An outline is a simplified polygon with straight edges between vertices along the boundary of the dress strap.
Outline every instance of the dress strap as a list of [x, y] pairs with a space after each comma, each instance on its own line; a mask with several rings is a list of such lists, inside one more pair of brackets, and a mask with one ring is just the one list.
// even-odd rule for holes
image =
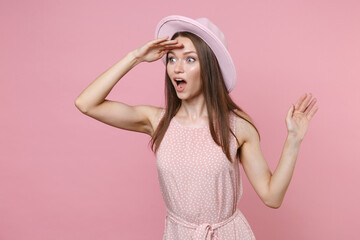
[[[236, 134], [236, 121], [238, 117], [236, 114], [231, 111], [230, 112], [229, 120], [230, 124], [230, 127], [234, 134]], [[234, 148], [236, 145], [236, 151], [238, 147], [238, 141], [236, 137], [231, 134], [231, 138], [233, 139], [234, 143]]]
[[231, 110], [229, 116], [229, 121], [231, 130], [235, 133], [235, 129], [236, 131], [235, 126], [236, 128], [235, 123], [235, 119], [236, 121], [235, 116], [235, 115]]
[[[236, 119], [237, 115], [231, 111], [230, 112], [229, 117], [229, 121], [230, 127], [234, 134], [236, 134]], [[235, 141], [236, 143], [236, 138]]]
[[164, 115], [165, 114], [165, 110], [167, 109], [163, 108], [161, 112], [158, 120], [157, 119], [157, 123], [158, 125]]

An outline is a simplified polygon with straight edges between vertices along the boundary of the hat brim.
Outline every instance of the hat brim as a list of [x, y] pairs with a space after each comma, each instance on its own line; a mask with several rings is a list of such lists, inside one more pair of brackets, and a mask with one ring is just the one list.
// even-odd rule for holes
[[[171, 37], [177, 32], [185, 31], [190, 32], [195, 34], [205, 41], [212, 50], [217, 58], [228, 92], [231, 92], [235, 86], [236, 82], [236, 72], [234, 64], [230, 55], [226, 47], [210, 30], [197, 21], [183, 16], [176, 15], [172, 15], [162, 19], [158, 24], [156, 28], [155, 34], [155, 38], [161, 38], [167, 36]], [[164, 55], [162, 59], [163, 63], [166, 64], [166, 55]]]

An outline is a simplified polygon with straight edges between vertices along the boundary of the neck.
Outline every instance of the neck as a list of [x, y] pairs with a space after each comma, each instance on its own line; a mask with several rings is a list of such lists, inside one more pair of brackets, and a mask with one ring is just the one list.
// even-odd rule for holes
[[203, 118], [208, 118], [208, 114], [206, 106], [205, 99], [203, 94], [201, 94], [196, 97], [189, 100], [182, 100], [182, 102], [179, 110], [177, 114], [178, 115], [179, 115], [183, 118], [189, 119], [191, 121], [196, 121]]

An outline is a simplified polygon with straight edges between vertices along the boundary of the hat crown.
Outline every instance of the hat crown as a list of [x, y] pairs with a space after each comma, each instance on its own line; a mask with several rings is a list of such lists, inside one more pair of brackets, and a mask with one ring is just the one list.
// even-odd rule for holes
[[203, 17], [204, 18], [200, 18], [194, 19], [198, 22], [210, 30], [223, 44], [226, 48], [228, 48], [227, 41], [225, 36], [221, 30], [212, 22], [207, 18]]

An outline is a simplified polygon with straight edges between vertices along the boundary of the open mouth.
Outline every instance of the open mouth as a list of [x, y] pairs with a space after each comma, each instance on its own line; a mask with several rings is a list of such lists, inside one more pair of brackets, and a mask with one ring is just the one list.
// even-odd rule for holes
[[186, 83], [186, 81], [182, 79], [175, 79], [175, 81], [178, 87], [181, 83]]
[[183, 91], [186, 85], [186, 81], [184, 79], [178, 78], [176, 78], [174, 79], [177, 85], [176, 88], [176, 90], [180, 92]]

